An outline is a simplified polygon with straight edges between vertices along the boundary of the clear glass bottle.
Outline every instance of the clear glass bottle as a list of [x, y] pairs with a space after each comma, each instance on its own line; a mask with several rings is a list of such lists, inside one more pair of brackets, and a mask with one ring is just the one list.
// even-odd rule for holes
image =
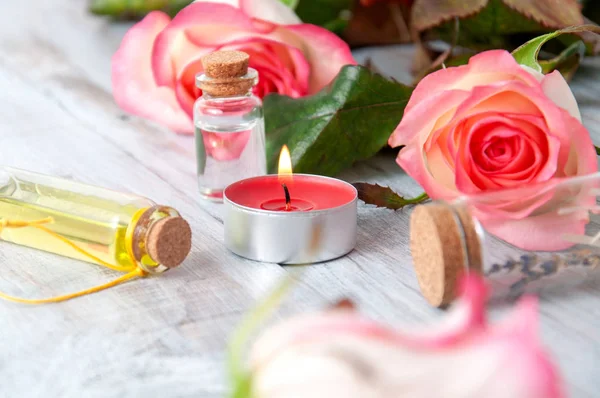
[[433, 306], [445, 306], [455, 298], [460, 274], [473, 272], [484, 275], [490, 288], [490, 300], [496, 302], [511, 301], [525, 294], [571, 294], [576, 288], [600, 280], [600, 210], [597, 200], [600, 195], [600, 173], [585, 176], [562, 179], [517, 188], [461, 197], [451, 202], [435, 201], [416, 207], [411, 216], [411, 250], [416, 273], [423, 294]]
[[[191, 250], [191, 231], [188, 224], [174, 208], [161, 206], [146, 198], [137, 195], [115, 191], [60, 178], [12, 168], [0, 166], [0, 241], [5, 241], [88, 262], [106, 265], [115, 270], [129, 272], [137, 267], [151, 274], [161, 273], [180, 264]], [[30, 226], [11, 227], [11, 223], [27, 223], [45, 219], [49, 220], [41, 229]], [[50, 231], [64, 240], [60, 241], [43, 229]], [[84, 255], [82, 251], [91, 255]]]
[[258, 72], [248, 66], [248, 55], [237, 51], [223, 51], [211, 54], [203, 59], [205, 72], [196, 76], [196, 86], [204, 92], [194, 105], [194, 116], [198, 181], [200, 193], [204, 198], [216, 201], [222, 201], [224, 189], [229, 185], [242, 179], [266, 174], [265, 132], [262, 101], [252, 93], [252, 89], [258, 82]]

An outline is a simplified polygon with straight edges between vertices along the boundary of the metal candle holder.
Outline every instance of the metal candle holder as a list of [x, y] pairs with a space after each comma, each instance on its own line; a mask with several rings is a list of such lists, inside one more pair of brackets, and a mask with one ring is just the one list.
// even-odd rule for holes
[[[228, 195], [231, 186], [224, 191], [224, 204], [225, 244], [227, 248], [237, 255], [256, 261], [284, 264], [301, 264], [328, 261], [342, 256], [352, 251], [356, 244], [357, 224], [357, 191], [352, 185], [340, 180], [322, 176], [294, 174], [294, 178], [308, 177], [321, 183], [345, 185], [344, 189], [351, 189], [354, 193], [353, 199], [337, 207], [302, 211], [274, 211], [250, 207], [239, 204]], [[277, 175], [256, 177], [253, 179], [278, 179]]]

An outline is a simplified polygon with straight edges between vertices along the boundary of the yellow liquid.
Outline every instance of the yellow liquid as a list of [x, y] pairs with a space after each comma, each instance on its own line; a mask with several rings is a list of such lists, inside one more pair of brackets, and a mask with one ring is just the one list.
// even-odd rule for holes
[[[125, 243], [125, 235], [132, 218], [140, 209], [152, 206], [152, 202], [140, 197], [136, 197], [98, 188], [49, 177], [47, 186], [40, 182], [45, 178], [35, 175], [34, 182], [24, 173], [25, 178], [11, 178], [9, 182], [0, 186], [0, 219], [19, 221], [30, 221], [53, 217], [54, 223], [44, 225], [54, 232], [69, 240], [87, 252], [108, 263], [121, 267], [126, 271], [136, 268], [129, 257]], [[17, 244], [88, 262], [93, 261], [44, 231], [31, 227], [23, 228], [6, 228], [0, 232], [0, 239]]]

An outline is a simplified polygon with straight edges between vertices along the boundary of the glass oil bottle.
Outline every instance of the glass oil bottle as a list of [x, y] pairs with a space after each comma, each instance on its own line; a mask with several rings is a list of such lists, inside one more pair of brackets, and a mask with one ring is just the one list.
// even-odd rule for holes
[[188, 224], [174, 208], [161, 206], [146, 198], [59, 178], [7, 167], [0, 167], [0, 240], [13, 243], [104, 266], [122, 272], [129, 272], [138, 269], [150, 274], [157, 274], [179, 265], [187, 256], [191, 248], [191, 231]]
[[460, 197], [450, 202], [436, 201], [416, 207], [411, 216], [411, 250], [418, 281], [424, 296], [433, 306], [447, 306], [456, 296], [460, 274], [476, 273], [484, 276], [489, 286], [491, 302], [511, 301], [525, 294], [574, 294], [578, 288], [600, 282], [600, 207], [597, 200], [600, 195], [600, 173], [561, 179], [516, 188]]
[[218, 51], [203, 58], [204, 72], [196, 77], [196, 86], [202, 90], [202, 95], [194, 104], [194, 116], [198, 181], [200, 193], [205, 199], [222, 202], [223, 191], [227, 186], [242, 179], [266, 174], [265, 132], [262, 101], [252, 93], [252, 89], [258, 82], [258, 72], [248, 67], [249, 55], [238, 51]]

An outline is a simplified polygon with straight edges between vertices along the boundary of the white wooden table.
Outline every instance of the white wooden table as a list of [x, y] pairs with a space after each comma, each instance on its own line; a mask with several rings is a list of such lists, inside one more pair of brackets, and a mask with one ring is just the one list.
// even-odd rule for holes
[[[184, 397], [220, 397], [228, 391], [224, 368], [226, 342], [244, 313], [288, 272], [303, 272], [297, 288], [279, 311], [278, 317], [317, 308], [348, 295], [371, 317], [398, 327], [433, 320], [442, 314], [428, 305], [419, 293], [407, 245], [409, 211], [392, 212], [360, 205], [357, 249], [342, 259], [301, 269], [247, 261], [229, 253], [223, 245], [221, 206], [201, 202], [197, 193], [193, 138], [178, 136], [158, 126], [125, 114], [113, 102], [110, 86], [110, 60], [129, 24], [115, 24], [87, 15], [83, 0], [2, 0], [0, 12], [0, 163], [61, 176], [116, 189], [132, 191], [179, 209], [191, 223], [195, 234], [191, 256], [180, 268], [161, 277], [139, 280], [107, 291], [60, 304], [29, 307], [0, 301], [0, 397], [107, 397], [111, 396]], [[600, 285], [591, 285], [568, 296], [541, 298], [541, 335], [560, 365], [573, 397], [588, 397], [600, 395]], [[0, 242], [0, 289], [32, 296], [46, 296], [92, 285], [116, 276], [109, 270]], [[349, 181], [366, 181], [387, 184], [408, 195], [420, 194], [420, 188], [394, 164], [393, 156], [383, 156], [355, 166], [341, 177]], [[588, 61], [572, 83], [587, 126], [600, 143], [600, 59]], [[368, 53], [382, 71], [409, 82], [410, 48], [388, 48], [356, 52], [359, 61]], [[499, 316], [503, 310], [494, 308], [491, 315]]]

